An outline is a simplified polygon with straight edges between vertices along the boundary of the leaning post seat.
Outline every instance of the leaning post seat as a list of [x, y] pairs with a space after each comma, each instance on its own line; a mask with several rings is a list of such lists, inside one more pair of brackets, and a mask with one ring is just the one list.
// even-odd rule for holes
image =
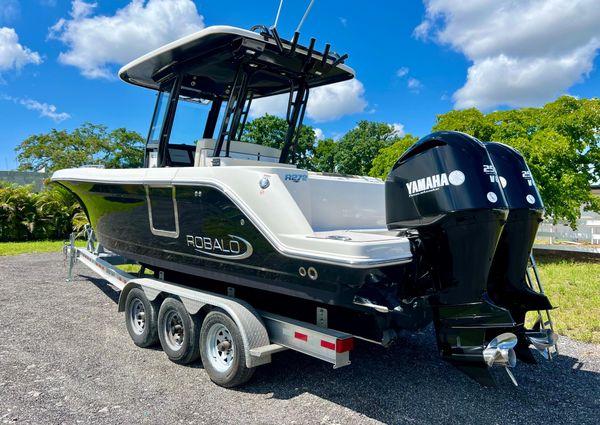
[[[276, 163], [278, 162], [281, 151], [275, 148], [251, 143], [236, 141], [231, 141], [230, 150], [230, 157], [222, 157], [218, 159], [227, 161], [228, 159], [241, 160], [246, 160], [255, 162]], [[194, 167], [216, 165], [214, 161], [213, 153], [216, 143], [216, 139], [199, 139], [196, 145], [195, 162]], [[242, 165], [245, 163], [239, 163], [234, 161], [232, 164], [237, 165]]]

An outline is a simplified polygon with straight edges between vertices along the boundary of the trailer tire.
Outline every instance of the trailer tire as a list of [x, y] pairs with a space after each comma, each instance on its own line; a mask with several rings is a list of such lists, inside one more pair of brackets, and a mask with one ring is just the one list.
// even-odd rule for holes
[[254, 375], [255, 368], [247, 368], [246, 363], [244, 342], [240, 330], [232, 319], [224, 312], [216, 310], [207, 314], [202, 325], [200, 336], [200, 353], [203, 365], [211, 380], [219, 386], [229, 388], [241, 385], [247, 382]]
[[158, 316], [158, 334], [161, 344], [163, 350], [169, 359], [178, 364], [188, 364], [199, 358], [199, 335], [201, 323], [198, 317], [190, 315], [181, 301], [174, 298], [167, 298], [161, 305]]
[[157, 344], [159, 340], [158, 334], [157, 317], [157, 308], [154, 302], [149, 301], [142, 289], [138, 288], [133, 288], [127, 295], [125, 310], [126, 327], [130, 336], [135, 344], [139, 347], [143, 348], [150, 347]]

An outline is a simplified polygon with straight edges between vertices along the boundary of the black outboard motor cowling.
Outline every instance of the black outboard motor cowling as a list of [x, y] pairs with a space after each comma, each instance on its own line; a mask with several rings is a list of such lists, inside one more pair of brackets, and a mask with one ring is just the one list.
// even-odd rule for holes
[[523, 157], [516, 149], [500, 143], [486, 141], [485, 145], [494, 164], [509, 207], [509, 215], [497, 247], [488, 279], [488, 291], [491, 298], [497, 305], [507, 308], [518, 325], [519, 344], [516, 349], [517, 356], [522, 360], [532, 362], [533, 358], [528, 348], [529, 343], [524, 334], [524, 319], [527, 311], [552, 309], [552, 305], [546, 296], [532, 290], [526, 282], [526, 273], [535, 237], [544, 212], [544, 206], [530, 171]]
[[479, 300], [486, 287], [487, 277], [492, 258], [508, 212], [508, 206], [499, 184], [489, 178], [497, 179], [493, 165], [483, 144], [476, 139], [465, 134], [454, 132], [438, 132], [425, 137], [416, 143], [396, 162], [386, 180], [386, 216], [388, 229], [417, 228], [422, 240], [431, 240], [430, 253], [440, 274], [440, 302], [453, 304], [471, 300]]
[[424, 137], [407, 150], [393, 167], [386, 180], [386, 216], [388, 229], [413, 228], [418, 230], [428, 261], [431, 265], [435, 292], [429, 299], [433, 312], [438, 345], [444, 356], [484, 385], [494, 385], [488, 371], [483, 352], [490, 339], [490, 329], [506, 329], [514, 326], [514, 321], [507, 310], [494, 304], [487, 295], [488, 276], [498, 241], [508, 214], [508, 206], [492, 162], [484, 145], [473, 137], [457, 132], [437, 132]]

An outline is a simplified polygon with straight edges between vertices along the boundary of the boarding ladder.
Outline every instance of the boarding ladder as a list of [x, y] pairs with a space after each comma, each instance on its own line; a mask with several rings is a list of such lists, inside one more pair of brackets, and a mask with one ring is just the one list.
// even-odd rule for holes
[[[526, 271], [526, 283], [532, 291], [545, 295], [535, 259], [532, 253], [530, 253], [528, 264]], [[538, 318], [534, 327], [539, 329], [539, 331], [544, 332], [550, 331], [554, 333], [554, 327], [550, 312], [549, 310], [537, 310]], [[557, 344], [554, 344], [554, 354], [558, 356], [558, 348]], [[552, 353], [549, 348], [547, 351], [549, 359], [552, 359]]]

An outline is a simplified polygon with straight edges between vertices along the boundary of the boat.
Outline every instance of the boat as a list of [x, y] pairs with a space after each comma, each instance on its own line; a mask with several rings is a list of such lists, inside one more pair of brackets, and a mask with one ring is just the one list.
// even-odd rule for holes
[[[421, 139], [399, 158], [385, 181], [370, 177], [311, 172], [298, 167], [298, 139], [311, 89], [354, 79], [355, 72], [345, 64], [348, 54], [335, 54], [328, 43], [320, 52], [313, 37], [306, 47], [300, 44], [298, 31], [291, 40], [283, 40], [275, 29], [258, 26], [250, 30], [215, 25], [161, 47], [124, 66], [118, 73], [122, 81], [156, 91], [156, 102], [145, 149], [144, 167], [136, 169], [75, 168], [55, 171], [51, 181], [68, 189], [79, 199], [102, 247], [149, 268], [158, 278], [224, 294], [234, 287], [235, 296], [262, 310], [326, 326], [387, 347], [404, 331], [420, 330], [433, 322], [441, 355], [484, 385], [493, 384], [490, 366], [513, 367], [516, 356], [532, 362], [531, 346], [547, 357], [557, 341], [548, 315], [552, 306], [530, 275], [532, 242], [544, 207], [527, 166], [518, 151], [498, 143], [485, 143], [460, 132], [436, 132]], [[283, 98], [287, 105], [285, 142], [277, 147], [241, 141], [252, 104]], [[527, 311], [538, 312], [540, 319], [529, 329], [524, 323]], [[495, 170], [502, 163], [502, 176]]]

